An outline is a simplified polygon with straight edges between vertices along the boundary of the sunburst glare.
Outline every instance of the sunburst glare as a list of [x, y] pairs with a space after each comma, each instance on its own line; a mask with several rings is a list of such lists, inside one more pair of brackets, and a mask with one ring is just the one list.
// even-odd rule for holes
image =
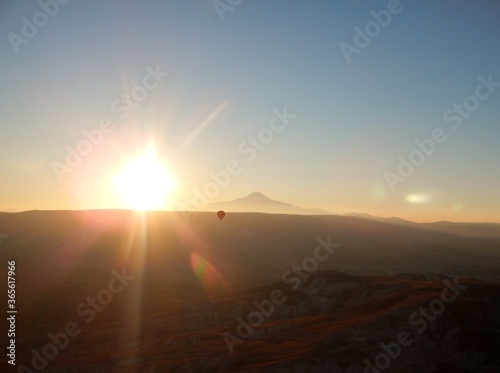
[[113, 181], [119, 194], [122, 207], [137, 210], [157, 210], [166, 208], [169, 203], [168, 197], [174, 188], [174, 179], [164, 164], [159, 161], [153, 149], [149, 148], [143, 155], [129, 162], [121, 173], [115, 177]]

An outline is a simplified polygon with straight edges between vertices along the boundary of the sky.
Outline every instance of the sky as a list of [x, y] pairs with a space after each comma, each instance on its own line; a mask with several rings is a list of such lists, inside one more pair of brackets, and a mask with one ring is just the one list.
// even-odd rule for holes
[[270, 198], [306, 207], [318, 207], [337, 213], [366, 213], [385, 217], [396, 216], [415, 221], [467, 221], [500, 222], [500, 145], [500, 63], [500, 6], [497, 1], [267, 1], [263, 0], [169, 1], [6, 1], [0, 4], [0, 211], [72, 209], [147, 208], [173, 210], [202, 209], [207, 203], [236, 199], [258, 190]]

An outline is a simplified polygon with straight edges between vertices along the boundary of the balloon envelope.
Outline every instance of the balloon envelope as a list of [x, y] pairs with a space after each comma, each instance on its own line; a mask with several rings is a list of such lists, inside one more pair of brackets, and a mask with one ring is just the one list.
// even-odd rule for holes
[[224, 217], [225, 215], [225, 212], [223, 211], [219, 211], [218, 210], [217, 215], [221, 221]]

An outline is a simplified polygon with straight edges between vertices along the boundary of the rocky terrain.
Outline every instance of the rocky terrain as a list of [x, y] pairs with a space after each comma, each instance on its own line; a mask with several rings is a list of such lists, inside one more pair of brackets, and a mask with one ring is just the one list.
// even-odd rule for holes
[[[494, 281], [498, 247], [494, 238], [489, 239], [491, 246], [479, 245], [484, 241], [347, 217], [313, 217], [280, 215], [239, 214], [221, 222], [206, 214], [195, 215], [189, 225], [171, 214], [150, 215], [146, 220], [137, 219], [128, 212], [33, 212], [0, 215], [0, 231], [10, 232], [0, 246], [2, 261], [16, 260], [16, 305], [18, 310], [16, 336], [16, 371], [73, 372], [458, 372], [500, 372], [500, 284]], [[319, 239], [325, 240], [328, 235], [339, 243], [330, 256], [313, 268], [304, 258], [312, 258]], [[0, 302], [6, 303], [6, 291], [2, 290]], [[295, 264], [303, 269], [291, 276]], [[0, 364], [9, 368], [3, 355]], [[2, 268], [0, 275], [6, 277], [6, 268]]]

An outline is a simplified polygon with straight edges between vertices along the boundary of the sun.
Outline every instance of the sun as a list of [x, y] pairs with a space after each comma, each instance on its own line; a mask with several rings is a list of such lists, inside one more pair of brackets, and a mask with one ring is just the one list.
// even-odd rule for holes
[[113, 181], [122, 204], [124, 208], [136, 210], [160, 210], [167, 207], [168, 197], [174, 189], [174, 180], [172, 176], [165, 166], [157, 160], [157, 157], [152, 149], [148, 149], [146, 153], [136, 159], [129, 162], [125, 167], [122, 172], [115, 177]]

